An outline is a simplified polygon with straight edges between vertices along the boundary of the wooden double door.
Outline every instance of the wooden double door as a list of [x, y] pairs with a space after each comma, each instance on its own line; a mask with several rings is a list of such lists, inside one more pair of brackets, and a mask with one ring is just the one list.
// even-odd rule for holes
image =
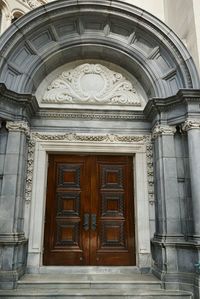
[[43, 265], [108, 265], [112, 266], [135, 265], [135, 251], [133, 197], [133, 169], [132, 157], [127, 156], [61, 155], [49, 155], [49, 163], [47, 189], [47, 197], [45, 223]]

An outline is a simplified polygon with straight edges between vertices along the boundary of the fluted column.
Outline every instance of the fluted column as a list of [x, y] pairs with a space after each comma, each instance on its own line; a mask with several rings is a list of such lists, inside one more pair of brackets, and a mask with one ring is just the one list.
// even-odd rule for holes
[[177, 177], [177, 171], [174, 138], [175, 128], [166, 124], [156, 124], [152, 131], [152, 136], [154, 140], [154, 153], [155, 171], [156, 205], [156, 236], [161, 238], [166, 237], [173, 239], [179, 238], [182, 236], [181, 225], [181, 219], [179, 201], [179, 197]]
[[193, 215], [194, 229], [194, 233], [193, 237], [199, 242], [200, 242], [200, 120], [191, 119], [189, 119], [183, 124], [182, 129], [186, 131], [187, 131], [188, 137], [189, 158], [190, 164], [190, 173], [191, 183], [192, 203]]

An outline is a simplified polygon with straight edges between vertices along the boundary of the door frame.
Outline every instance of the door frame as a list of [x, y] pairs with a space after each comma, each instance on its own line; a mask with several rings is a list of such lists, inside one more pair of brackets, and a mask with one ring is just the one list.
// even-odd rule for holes
[[42, 264], [44, 232], [46, 197], [48, 162], [48, 154], [83, 154], [92, 153], [102, 155], [113, 155], [114, 152], [117, 155], [133, 155], [134, 198], [135, 224], [135, 231], [136, 265], [140, 268], [146, 268], [151, 266], [150, 235], [150, 224], [148, 190], [147, 163], [147, 144], [149, 144], [149, 136], [140, 136], [136, 135], [136, 137], [122, 139], [122, 141], [118, 141], [110, 139], [104, 142], [98, 141], [98, 138], [94, 138], [94, 141], [89, 138], [81, 138], [81, 141], [70, 140], [70, 138], [56, 138], [56, 136], [63, 136], [56, 134], [48, 134], [36, 133], [32, 135], [32, 141], [34, 141], [34, 156], [33, 171], [32, 190], [31, 201], [25, 203], [24, 228], [26, 236], [29, 240], [27, 270], [29, 272], [38, 272]]

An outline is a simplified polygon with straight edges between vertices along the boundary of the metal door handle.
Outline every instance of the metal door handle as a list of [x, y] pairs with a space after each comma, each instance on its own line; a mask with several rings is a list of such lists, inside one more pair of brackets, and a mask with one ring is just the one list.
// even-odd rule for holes
[[89, 230], [89, 215], [87, 212], [85, 215], [84, 213], [84, 217], [83, 226], [84, 230], [87, 231]]
[[94, 232], [95, 231], [97, 226], [96, 221], [96, 217], [97, 219], [96, 214], [92, 214], [91, 217], [91, 228]]

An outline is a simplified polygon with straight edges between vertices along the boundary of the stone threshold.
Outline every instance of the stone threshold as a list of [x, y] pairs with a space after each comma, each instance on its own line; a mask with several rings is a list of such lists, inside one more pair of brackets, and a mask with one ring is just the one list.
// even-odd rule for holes
[[140, 269], [139, 267], [135, 266], [42, 266], [38, 268], [27, 268], [27, 273], [30, 274], [50, 274], [54, 273], [63, 274], [105, 274], [107, 273], [120, 274], [145, 273], [149, 272], [150, 268], [144, 268]]

